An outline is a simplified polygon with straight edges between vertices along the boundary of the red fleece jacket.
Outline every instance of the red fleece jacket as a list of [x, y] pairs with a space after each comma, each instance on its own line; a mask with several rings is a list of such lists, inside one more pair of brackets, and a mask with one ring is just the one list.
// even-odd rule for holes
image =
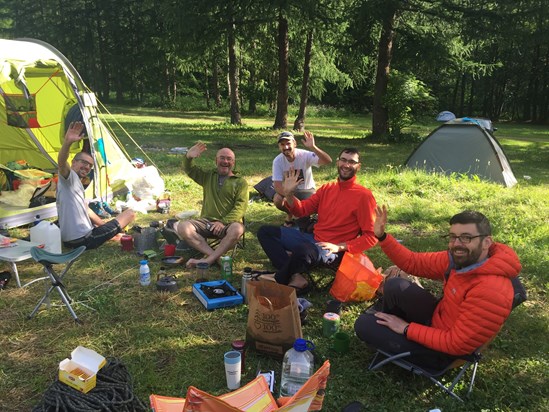
[[320, 242], [327, 242], [335, 244], [346, 243], [349, 253], [361, 253], [378, 243], [373, 231], [373, 225], [375, 218], [376, 201], [370, 190], [356, 183], [356, 175], [347, 181], [338, 181], [322, 185], [312, 196], [305, 200], [295, 199], [292, 208], [285, 202], [291, 213], [297, 217], [306, 216], [314, 213], [318, 213], [318, 220], [314, 228], [314, 238]]
[[424, 253], [415, 253], [404, 247], [389, 234], [380, 244], [387, 256], [400, 268], [410, 274], [431, 279], [444, 280], [443, 295], [433, 314], [431, 327], [411, 322], [407, 332], [407, 338], [429, 348], [453, 355], [469, 354], [493, 338], [498, 332], [511, 311], [513, 299], [513, 289], [510, 279], [515, 277], [520, 273], [521, 267], [518, 256], [509, 246], [494, 242], [489, 251], [489, 257], [481, 263], [458, 271], [452, 269], [446, 282], [444, 275], [452, 261], [448, 251]]

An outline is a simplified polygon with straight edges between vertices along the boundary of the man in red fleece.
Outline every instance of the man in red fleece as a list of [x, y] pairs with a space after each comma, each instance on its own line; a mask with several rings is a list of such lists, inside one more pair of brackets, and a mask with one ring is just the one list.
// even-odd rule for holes
[[474, 211], [465, 211], [455, 215], [450, 220], [450, 230], [448, 236], [448, 251], [418, 253], [410, 251], [385, 232], [388, 209], [377, 206], [374, 232], [384, 253], [401, 269], [416, 276], [441, 280], [443, 284], [443, 296], [439, 300], [426, 290], [406, 279], [397, 277], [386, 280], [383, 290], [383, 309], [375, 313], [368, 311], [359, 316], [355, 323], [355, 330], [359, 338], [374, 347], [390, 353], [413, 352], [423, 352], [407, 359], [419, 365], [438, 369], [447, 366], [458, 356], [469, 354], [490, 340], [496, 335], [511, 311], [513, 302], [513, 288], [511, 279], [519, 275], [521, 267], [517, 254], [509, 247], [492, 241], [490, 221], [482, 214]]
[[[318, 213], [318, 219], [313, 234], [301, 232], [293, 228], [269, 226], [263, 226], [258, 230], [257, 237], [263, 249], [277, 270], [274, 278], [277, 282], [294, 287], [300, 292], [306, 290], [308, 281], [301, 275], [313, 266], [321, 263], [330, 264], [337, 264], [347, 250], [352, 253], [359, 253], [373, 246], [377, 243], [373, 230], [376, 203], [371, 191], [356, 183], [356, 174], [360, 168], [359, 152], [354, 148], [343, 149], [337, 159], [338, 181], [321, 186], [310, 198], [301, 201], [293, 195], [301, 180], [298, 171], [286, 171], [283, 187], [285, 199], [284, 203], [292, 215], [299, 217]], [[287, 252], [292, 252], [289, 257]]]

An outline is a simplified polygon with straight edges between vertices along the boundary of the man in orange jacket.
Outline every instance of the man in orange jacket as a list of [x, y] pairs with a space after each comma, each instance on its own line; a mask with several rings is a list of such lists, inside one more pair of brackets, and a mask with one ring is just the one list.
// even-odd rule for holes
[[400, 268], [410, 274], [443, 281], [443, 297], [439, 299], [413, 282], [399, 277], [387, 279], [383, 289], [383, 309], [377, 312], [368, 311], [359, 316], [355, 323], [355, 330], [359, 338], [374, 347], [390, 353], [399, 353], [409, 351], [423, 353], [407, 359], [417, 364], [427, 367], [441, 368], [451, 363], [456, 357], [470, 353], [490, 340], [496, 335], [511, 311], [514, 295], [511, 279], [519, 275], [521, 267], [517, 254], [509, 247], [492, 240], [490, 222], [483, 214], [473, 211], [465, 211], [455, 215], [450, 220], [450, 230], [447, 238], [449, 243], [447, 251], [420, 253], [412, 252], [386, 233], [387, 208], [377, 206], [374, 232], [384, 253]]

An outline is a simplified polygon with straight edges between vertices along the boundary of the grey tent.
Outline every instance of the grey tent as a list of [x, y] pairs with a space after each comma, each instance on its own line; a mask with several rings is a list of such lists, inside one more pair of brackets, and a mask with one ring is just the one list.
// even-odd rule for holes
[[499, 143], [492, 134], [479, 125], [473, 122], [466, 122], [452, 121], [442, 125], [433, 131], [409, 157], [405, 163], [406, 167], [450, 175], [452, 173], [465, 174], [471, 176], [475, 175], [484, 180], [500, 183], [508, 187], [514, 186], [517, 182], [509, 163]]

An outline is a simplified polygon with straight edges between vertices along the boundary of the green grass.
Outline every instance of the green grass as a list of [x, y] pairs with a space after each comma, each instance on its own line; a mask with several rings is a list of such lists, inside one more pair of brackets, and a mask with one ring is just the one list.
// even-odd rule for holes
[[[549, 241], [548, 172], [549, 128], [526, 125], [502, 124], [497, 131], [520, 183], [512, 189], [456, 176], [443, 177], [402, 170], [401, 165], [414, 147], [410, 144], [388, 145], [370, 143], [360, 138], [369, 132], [371, 118], [356, 116], [319, 117], [308, 119], [308, 128], [314, 132], [319, 146], [328, 151], [333, 159], [344, 146], [356, 146], [361, 150], [363, 167], [358, 179], [372, 190], [378, 202], [390, 205], [389, 230], [413, 250], [439, 250], [447, 246], [438, 236], [445, 232], [450, 215], [465, 209], [479, 209], [493, 222], [495, 239], [508, 244], [516, 250], [523, 264], [522, 276], [529, 293], [529, 300], [513, 312], [484, 357], [471, 398], [462, 406], [427, 382], [391, 365], [376, 373], [366, 371], [373, 352], [354, 336], [353, 323], [366, 304], [347, 304], [342, 313], [342, 328], [353, 335], [350, 354], [333, 355], [330, 340], [322, 337], [321, 319], [328, 293], [315, 291], [307, 297], [313, 304], [303, 335], [315, 343], [317, 364], [329, 358], [333, 369], [328, 384], [324, 411], [337, 411], [352, 400], [359, 400], [371, 411], [424, 411], [437, 407], [444, 411], [541, 411], [549, 409], [547, 378], [549, 344], [547, 340], [549, 320], [547, 298], [549, 279], [547, 274]], [[0, 328], [0, 411], [26, 411], [39, 402], [41, 394], [56, 377], [58, 364], [78, 345], [93, 348], [104, 355], [121, 358], [134, 377], [136, 394], [145, 401], [150, 393], [183, 397], [189, 384], [217, 394], [226, 393], [222, 357], [233, 339], [244, 338], [247, 313], [245, 306], [207, 312], [191, 293], [193, 273], [176, 269], [181, 292], [169, 295], [156, 293], [153, 288], [142, 288], [138, 282], [138, 256], [120, 250], [118, 245], [109, 243], [98, 250], [87, 252], [72, 269], [66, 281], [74, 299], [84, 301], [95, 310], [76, 304], [75, 310], [85, 322], [83, 326], [76, 326], [65, 309], [53, 308], [40, 312], [31, 322], [25, 319], [44, 291], [39, 283], [22, 290], [10, 287], [0, 293], [0, 307], [3, 316]], [[200, 208], [201, 190], [180, 172], [180, 156], [168, 154], [168, 148], [191, 145], [198, 140], [205, 141], [210, 149], [198, 162], [212, 165], [216, 149], [227, 144], [236, 151], [238, 169], [252, 186], [270, 173], [271, 162], [277, 151], [271, 118], [246, 118], [243, 127], [228, 126], [226, 116], [204, 112], [182, 113], [149, 109], [114, 107], [117, 118], [161, 170], [172, 196], [172, 212]], [[246, 249], [237, 251], [234, 271], [240, 273], [244, 267], [269, 268], [269, 263], [254, 236], [262, 224], [280, 224], [284, 216], [269, 203], [255, 201], [249, 205], [247, 217]], [[248, 351], [244, 382], [252, 380], [258, 368], [275, 371], [280, 379], [280, 362]], [[42, 274], [39, 265], [28, 262], [18, 265], [24, 282]], [[320, 183], [335, 179], [336, 171], [333, 165], [315, 170], [315, 180]], [[368, 253], [375, 265], [386, 267], [390, 263], [377, 246]], [[155, 213], [138, 216], [140, 226], [166, 217]], [[119, 134], [130, 155], [144, 157], [126, 138]], [[416, 125], [413, 130], [425, 136], [435, 125]], [[158, 260], [150, 263], [153, 274], [161, 267]], [[318, 270], [314, 276], [320, 280], [326, 273]]]

